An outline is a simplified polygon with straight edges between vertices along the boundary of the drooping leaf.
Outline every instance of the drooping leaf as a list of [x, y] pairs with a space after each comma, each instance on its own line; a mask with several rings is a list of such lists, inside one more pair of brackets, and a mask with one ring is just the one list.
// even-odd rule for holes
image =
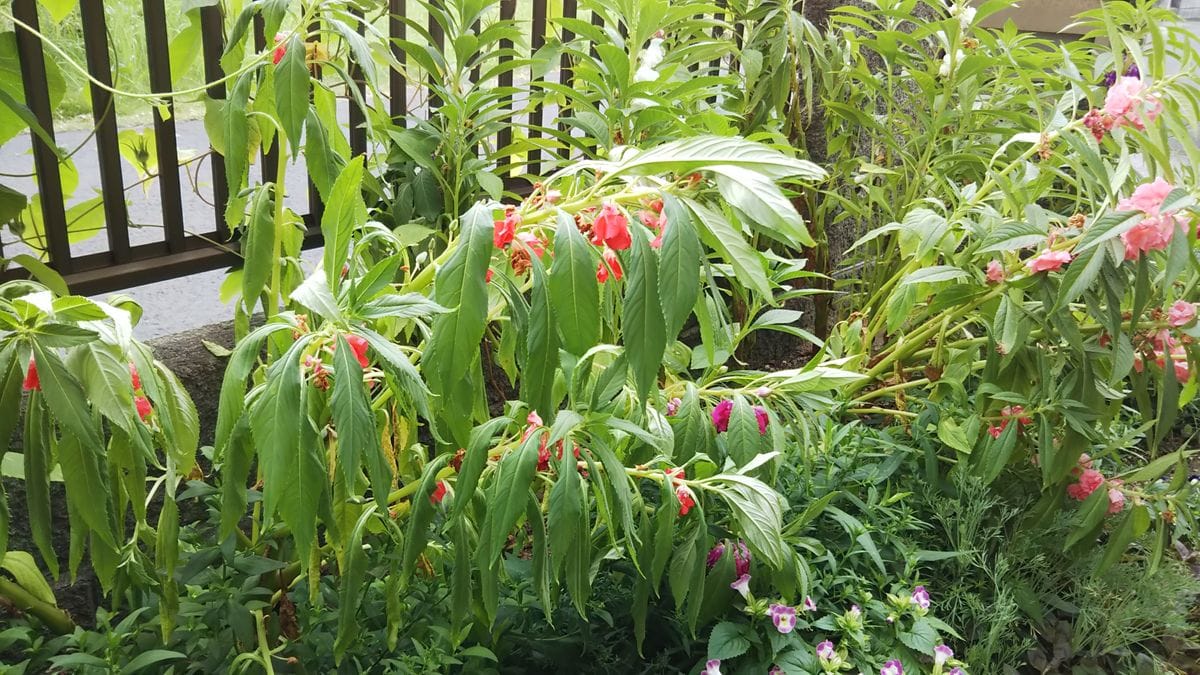
[[699, 278], [703, 252], [691, 211], [671, 195], [664, 193], [662, 197], [666, 226], [661, 238], [659, 292], [665, 322], [665, 333], [668, 344], [675, 339], [694, 307], [700, 291]]
[[[243, 245], [241, 250], [244, 261], [242, 273], [242, 297], [248, 311], [252, 311], [258, 301], [258, 297], [265, 287], [275, 265], [280, 263], [273, 258], [276, 238], [275, 208], [271, 193], [274, 185], [265, 185], [257, 188], [251, 206], [250, 218], [245, 223]], [[274, 293], [280, 289], [271, 289]]]
[[362, 193], [363, 156], [357, 156], [342, 168], [331, 188], [325, 209], [322, 215], [321, 228], [325, 245], [323, 260], [326, 285], [331, 289], [338, 289], [342, 276], [343, 266], [346, 262], [351, 238], [355, 229], [366, 225], [367, 213]]
[[288, 41], [284, 54], [275, 67], [275, 107], [283, 133], [287, 136], [291, 146], [293, 156], [298, 156], [302, 131], [309, 106], [310, 75], [306, 63], [306, 48], [299, 35], [294, 33]]
[[554, 244], [555, 258], [549, 274], [550, 294], [558, 331], [565, 349], [572, 354], [581, 355], [596, 344], [599, 338], [600, 318], [599, 286], [596, 279], [594, 262], [587, 241], [578, 230], [574, 221], [568, 214], [560, 211], [556, 214], [557, 227]]
[[[337, 438], [338, 457], [337, 470], [347, 494], [356, 495], [360, 466], [363, 458], [374, 456], [382, 459], [383, 453], [381, 438], [363, 380], [361, 367], [343, 335], [338, 335], [334, 356], [334, 380], [330, 402], [333, 420], [338, 433]], [[369, 471], [373, 496], [381, 509], [386, 510], [391, 477], [386, 462], [368, 461], [368, 467], [376, 467]]]
[[665, 322], [658, 292], [659, 285], [657, 260], [645, 237], [639, 233], [632, 237], [633, 243], [627, 258], [627, 280], [621, 324], [621, 331], [626, 355], [632, 370], [634, 381], [639, 398], [646, 399], [657, 378], [666, 344]]

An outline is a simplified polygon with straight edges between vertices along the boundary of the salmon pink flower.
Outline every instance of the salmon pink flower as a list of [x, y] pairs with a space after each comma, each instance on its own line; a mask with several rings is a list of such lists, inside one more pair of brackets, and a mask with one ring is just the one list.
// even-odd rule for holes
[[440, 503], [444, 498], [447, 491], [447, 487], [445, 481], [438, 481], [434, 489], [429, 496], [430, 502], [435, 505]]
[[701, 671], [700, 675], [721, 675], [720, 666], [721, 661], [718, 659], [711, 659], [706, 662], [705, 668]]
[[286, 41], [289, 33], [279, 32], [274, 37], [275, 47], [272, 54], [272, 59], [273, 65], [278, 65], [286, 53], [287, 47]]
[[831, 661], [836, 655], [835, 644], [827, 639], [816, 646], [816, 655], [823, 661]]
[[1042, 252], [1027, 262], [1027, 266], [1031, 273], [1035, 273], [1056, 271], [1072, 260], [1072, 255], [1066, 251], [1055, 251], [1047, 249]]
[[611, 201], [603, 205], [592, 226], [592, 243], [596, 245], [603, 244], [614, 250], [623, 250], [629, 248], [631, 241], [627, 218], [621, 210]]
[[911, 601], [923, 610], [928, 610], [931, 604], [931, 599], [930, 595], [925, 587], [922, 585], [914, 588], [911, 594]]
[[1138, 77], [1127, 76], [1120, 78], [1107, 92], [1103, 112], [1114, 120], [1114, 126], [1131, 126], [1139, 130], [1144, 129], [1146, 122], [1153, 122], [1162, 111], [1162, 104], [1154, 95], [1146, 92], [1144, 82]]
[[1118, 513], [1124, 509], [1126, 499], [1124, 493], [1117, 487], [1109, 487], [1108, 494], [1109, 506], [1106, 512], [1110, 515]]
[[772, 604], [769, 608], [769, 614], [778, 632], [782, 634], [787, 634], [792, 632], [796, 624], [796, 609], [790, 606], [779, 604]]
[[679, 516], [686, 516], [691, 509], [695, 506], [694, 496], [691, 490], [687, 486], [681, 485], [676, 488], [676, 497], [680, 504], [679, 511]]
[[40, 379], [35, 362], [31, 357], [22, 386], [24, 391], [36, 391], [41, 390]]
[[743, 574], [737, 578], [734, 582], [730, 584], [730, 588], [738, 592], [742, 596], [744, 600], [749, 600], [750, 596], [749, 585], [751, 578], [749, 574]]
[[1129, 198], [1121, 200], [1116, 208], [1121, 211], [1140, 211], [1145, 213], [1149, 216], [1157, 216], [1166, 198], [1173, 189], [1172, 185], [1160, 177], [1152, 182], [1143, 184], [1137, 187]]
[[948, 646], [944, 645], [939, 645], [934, 648], [934, 661], [936, 666], [941, 666], [954, 657], [953, 651]]
[[623, 271], [616, 253], [611, 249], [606, 248], [602, 253], [602, 259], [598, 266], [596, 275], [599, 282], [604, 283], [608, 280], [610, 273], [610, 269], [614, 280], [620, 280], [623, 275]]
[[1177, 328], [1185, 326], [1193, 322], [1196, 316], [1196, 305], [1182, 300], [1178, 300], [1173, 304], [1168, 313], [1168, 322], [1170, 326]]
[[1072, 498], [1081, 501], [1085, 500], [1098, 488], [1104, 483], [1104, 476], [1097, 470], [1089, 468], [1081, 472], [1077, 483], [1067, 486], [1067, 494]]
[[144, 422], [149, 418], [153, 411], [151, 403], [145, 396], [136, 396], [134, 401], [137, 412], [140, 418]]
[[986, 278], [989, 283], [995, 284], [1003, 282], [1006, 278], [1005, 271], [1002, 265], [999, 261], [993, 260], [988, 263], [986, 270]]
[[718, 433], [725, 432], [728, 428], [730, 417], [733, 407], [733, 400], [726, 399], [717, 404], [712, 411], [711, 415], [714, 426]]
[[516, 209], [510, 206], [506, 209], [504, 219], [494, 221], [494, 229], [493, 240], [495, 248], [504, 248], [514, 239], [517, 227], [521, 222], [521, 218]]
[[902, 664], [899, 660], [893, 659], [886, 662], [880, 672], [880, 675], [904, 675], [904, 672]]
[[1165, 250], [1179, 225], [1178, 219], [1172, 214], [1160, 214], [1155, 216], [1147, 217], [1120, 235], [1125, 247], [1125, 260], [1136, 260], [1142, 253], [1157, 250]]

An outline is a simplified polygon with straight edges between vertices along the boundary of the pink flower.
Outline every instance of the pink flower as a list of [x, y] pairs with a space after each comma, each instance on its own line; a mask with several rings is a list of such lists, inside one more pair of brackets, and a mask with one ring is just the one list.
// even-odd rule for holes
[[1108, 494], [1109, 506], [1107, 511], [1110, 515], [1118, 513], [1123, 510], [1125, 503], [1125, 494], [1117, 487], [1110, 487]]
[[521, 222], [521, 218], [518, 212], [513, 207], [508, 207], [505, 212], [505, 217], [501, 220], [494, 221], [494, 231], [493, 240], [495, 248], [504, 248], [514, 239], [517, 227]]
[[1195, 319], [1196, 313], [1196, 305], [1181, 300], [1178, 300], [1173, 304], [1168, 313], [1168, 322], [1170, 326], [1177, 328], [1190, 324]]
[[1117, 209], [1121, 211], [1141, 211], [1150, 216], [1157, 216], [1162, 205], [1166, 198], [1174, 187], [1162, 178], [1157, 178], [1155, 181], [1138, 186], [1130, 197], [1119, 202]]
[[796, 609], [790, 606], [779, 604], [772, 604], [769, 608], [769, 614], [773, 622], [779, 633], [784, 634], [791, 633], [795, 626], [796, 620]]
[[948, 671], [947, 675], [966, 675], [965, 671], [959, 667], [955, 667]]
[[1067, 491], [1068, 495], [1072, 498], [1080, 501], [1084, 500], [1103, 484], [1104, 478], [1102, 474], [1097, 470], [1089, 468], [1081, 473], [1077, 483], [1068, 486]]
[[1125, 260], [1135, 260], [1144, 252], [1166, 249], [1177, 227], [1178, 219], [1172, 214], [1161, 214], [1145, 218], [1128, 230], [1121, 234], [1121, 239], [1125, 246]]
[[936, 666], [942, 666], [953, 657], [953, 651], [948, 646], [944, 645], [939, 645], [934, 648], [934, 658]]
[[615, 204], [608, 202], [603, 205], [593, 224], [591, 242], [596, 245], [603, 244], [614, 250], [625, 250], [632, 244], [626, 216]]
[[930, 595], [925, 587], [922, 585], [914, 588], [911, 594], [911, 599], [920, 609], [925, 610], [929, 609], [931, 602]]
[[668, 401], [666, 411], [666, 416], [675, 416], [682, 405], [682, 400], [678, 397], [674, 397]]
[[755, 405], [753, 409], [760, 433], [760, 435], [765, 435], [769, 422], [769, 417], [765, 408]]
[[278, 32], [274, 37], [275, 47], [272, 54], [272, 59], [273, 65], [278, 65], [286, 53], [287, 47], [286, 40], [289, 34], [282, 32]]
[[717, 544], [708, 552], [706, 560], [706, 568], [710, 570], [718, 563], [725, 553], [725, 544], [722, 542]]
[[730, 588], [738, 592], [744, 599], [749, 600], [749, 583], [751, 578], [749, 574], [743, 574], [730, 584]]
[[[1182, 351], [1172, 350], [1170, 353], [1174, 372], [1177, 379], [1180, 383], [1186, 383], [1190, 378], [1190, 372], [1188, 363], [1186, 353]], [[1166, 364], [1166, 352], [1160, 352], [1156, 360], [1157, 365], [1161, 368], [1165, 368]]]
[[1072, 255], [1067, 251], [1055, 251], [1047, 249], [1042, 252], [1027, 262], [1028, 269], [1033, 273], [1056, 271], [1072, 260]]
[[899, 660], [893, 659], [886, 662], [880, 672], [880, 675], [904, 675], [904, 672], [902, 664]]
[[803, 605], [803, 610], [813, 612], [817, 611], [817, 607], [814, 601], [810, 596], [806, 596]]
[[144, 422], [149, 418], [153, 411], [152, 405], [148, 398], [141, 396], [136, 396], [134, 400], [135, 406], [140, 419]]
[[712, 411], [711, 415], [714, 426], [719, 433], [727, 431], [733, 404], [732, 400], [726, 399], [717, 404]]
[[711, 659], [706, 662], [706, 667], [702, 670], [700, 675], [721, 675], [720, 666], [721, 661], [718, 659]]
[[1145, 92], [1145, 85], [1139, 77], [1121, 77], [1107, 93], [1103, 112], [1112, 119], [1112, 125], [1116, 127], [1128, 125], [1140, 130], [1144, 128], [1146, 122], [1151, 122], [1161, 113], [1162, 104], [1156, 97]]
[[1004, 269], [1000, 262], [995, 260], [993, 260], [988, 263], [986, 270], [986, 278], [988, 282], [994, 284], [1003, 282], [1006, 277]]
[[514, 237], [533, 254], [540, 258], [545, 253], [545, 244], [535, 235], [529, 232], [521, 232]]
[[735, 566], [735, 573], [737, 576], [748, 575], [750, 570], [751, 560], [751, 554], [745, 543], [739, 540], [736, 547], [733, 551]]
[[623, 271], [616, 253], [611, 249], [605, 248], [601, 255], [602, 259], [598, 266], [596, 275], [599, 282], [604, 283], [608, 280], [610, 273], [610, 269], [614, 279], [619, 281], [623, 275]]
[[836, 655], [835, 645], [832, 641], [826, 640], [816, 645], [816, 654], [818, 658], [824, 661], [832, 660]]
[[1017, 405], [1010, 406], [1007, 406], [1001, 409], [1001, 414], [1005, 417], [1013, 417], [1017, 418], [1020, 425], [1025, 426], [1031, 424], [1032, 420], [1030, 417], [1024, 416], [1024, 411], [1023, 406]]
[[994, 439], [999, 439], [1007, 423], [1003, 423], [1000, 425], [989, 425], [987, 432]]

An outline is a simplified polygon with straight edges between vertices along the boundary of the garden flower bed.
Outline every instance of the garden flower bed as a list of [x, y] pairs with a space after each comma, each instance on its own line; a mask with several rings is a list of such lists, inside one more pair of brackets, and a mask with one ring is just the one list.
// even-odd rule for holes
[[[1154, 3], [1111, 2], [1078, 16], [1080, 36], [1060, 43], [980, 23], [1010, 4], [892, 0], [838, 6], [819, 24], [791, 3], [620, 2], [551, 7], [544, 36], [502, 2], [439, 0], [399, 17], [410, 38], [387, 41], [388, 8], [332, 1], [226, 4], [225, 99], [198, 93], [229, 197], [223, 215], [242, 262], [227, 274], [237, 343], [227, 353], [214, 428], [203, 429], [186, 385], [131, 333], [142, 311], [131, 297], [81, 298], [35, 257], [23, 260], [32, 278], [0, 285], [0, 437], [21, 439], [4, 464], [24, 498], [1, 498], [0, 651], [17, 672], [541, 672], [830, 673], [1185, 672], [1195, 661], [1192, 478], [1200, 267], [1197, 255], [1197, 39]], [[95, 617], [65, 613], [47, 582], [84, 569], [94, 572], [105, 596]], [[283, 184], [303, 159], [324, 248], [314, 269], [300, 261], [307, 226]], [[385, 107], [393, 70], [417, 84], [428, 114], [395, 119]], [[41, 215], [31, 200], [7, 221], [11, 232], [30, 233]], [[29, 529], [28, 546], [11, 546], [15, 522]], [[338, 108], [353, 108], [348, 143]], [[53, 529], [66, 513], [66, 551]]]

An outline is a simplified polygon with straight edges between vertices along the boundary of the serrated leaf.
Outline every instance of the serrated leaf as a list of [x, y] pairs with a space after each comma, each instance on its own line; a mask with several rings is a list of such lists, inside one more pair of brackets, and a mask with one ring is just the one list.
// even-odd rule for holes
[[588, 242], [578, 230], [572, 217], [560, 210], [556, 215], [557, 225], [554, 243], [555, 258], [549, 276], [550, 297], [555, 314], [558, 318], [557, 325], [564, 348], [572, 354], [582, 355], [599, 341], [600, 325], [599, 287]]
[[660, 253], [659, 293], [665, 321], [665, 334], [668, 343], [672, 342], [679, 333], [696, 303], [700, 290], [699, 277], [704, 255], [691, 212], [672, 196], [663, 192], [663, 211], [666, 221]]
[[302, 131], [309, 106], [310, 77], [306, 62], [306, 51], [305, 46], [298, 33], [293, 33], [287, 44], [284, 54], [275, 67], [275, 106], [282, 131], [290, 142], [293, 156], [298, 156]]
[[656, 382], [666, 344], [664, 318], [658, 294], [658, 275], [657, 262], [645, 237], [640, 235], [632, 237], [633, 243], [627, 258], [627, 282], [621, 324], [621, 329], [626, 355], [632, 370], [636, 390], [640, 399], [645, 401]]

